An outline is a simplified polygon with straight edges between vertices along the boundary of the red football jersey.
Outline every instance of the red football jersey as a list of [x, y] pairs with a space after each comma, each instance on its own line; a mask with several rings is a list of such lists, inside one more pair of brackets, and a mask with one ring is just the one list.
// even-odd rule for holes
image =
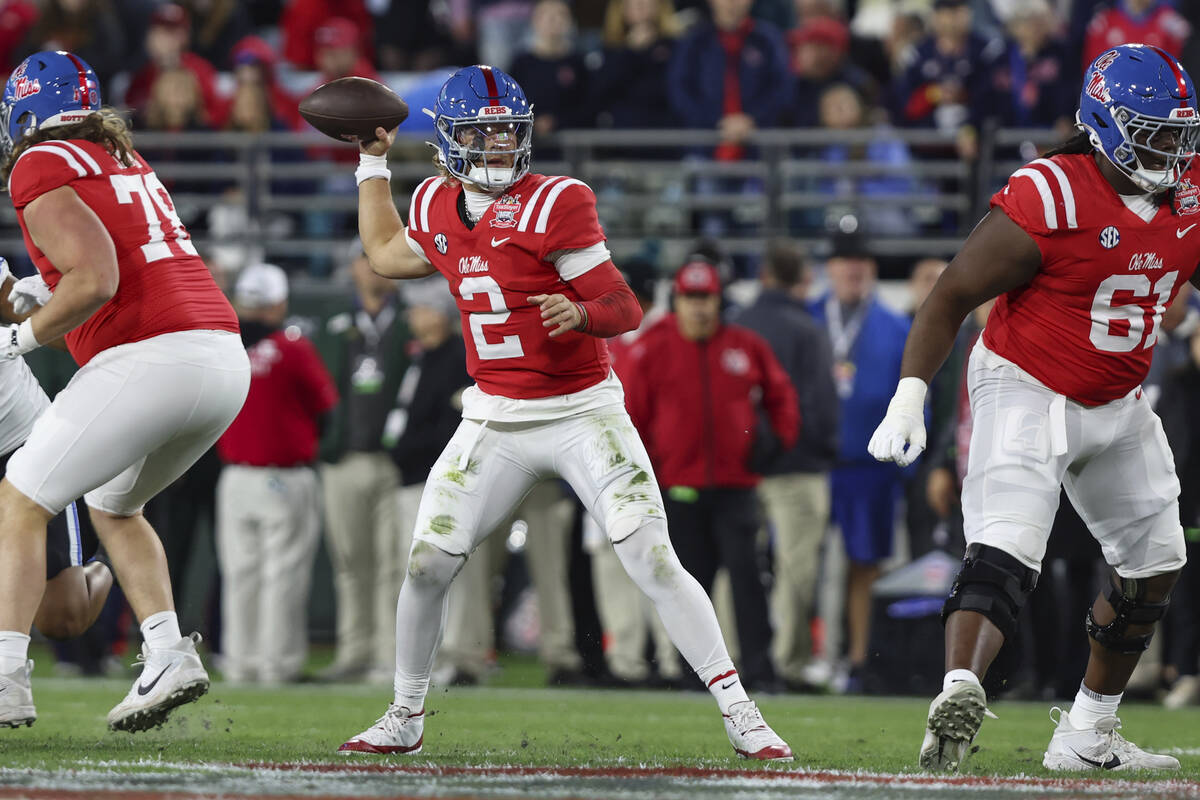
[[1032, 281], [1001, 296], [990, 314], [983, 336], [986, 347], [1021, 367], [1056, 392], [1087, 405], [1099, 405], [1123, 396], [1142, 382], [1150, 366], [1162, 314], [1200, 262], [1200, 177], [1195, 166], [1189, 169], [1175, 193], [1173, 206], [1163, 203], [1149, 222], [1129, 209], [1101, 174], [1091, 154], [1058, 156], [1033, 161], [1010, 176], [1007, 186], [992, 197], [991, 205], [1001, 209], [1034, 239], [1042, 254], [1042, 265]]
[[601, 382], [610, 372], [605, 341], [576, 331], [551, 339], [542, 323], [539, 308], [526, 300], [533, 295], [559, 293], [575, 301], [582, 299], [569, 283], [578, 274], [560, 274], [550, 257], [557, 251], [582, 249], [605, 241], [596, 213], [594, 193], [581, 181], [566, 177], [528, 174], [499, 197], [472, 228], [467, 226], [458, 212], [463, 189], [435, 177], [425, 180], [412, 195], [407, 234], [418, 244], [431, 264], [447, 278], [461, 314], [469, 374], [484, 393], [523, 400], [572, 393]]
[[9, 176], [9, 188], [28, 251], [47, 284], [54, 289], [62, 275], [30, 239], [24, 220], [24, 208], [42, 194], [68, 184], [96, 214], [113, 239], [119, 268], [119, 285], [114, 297], [65, 337], [70, 352], [80, 366], [104, 349], [176, 331], [211, 329], [235, 332], [239, 330], [235, 313], [199, 256], [162, 183], [143, 159], [135, 154], [135, 164], [125, 167], [102, 145], [82, 140], [53, 140], [31, 147], [20, 155]]

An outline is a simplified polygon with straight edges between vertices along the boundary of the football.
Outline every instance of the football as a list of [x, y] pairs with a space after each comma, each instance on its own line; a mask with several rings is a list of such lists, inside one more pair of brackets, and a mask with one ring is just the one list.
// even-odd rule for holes
[[334, 80], [317, 87], [299, 103], [298, 109], [302, 117], [321, 133], [338, 140], [355, 143], [374, 141], [377, 126], [390, 131], [406, 119], [409, 112], [407, 104], [388, 87], [376, 81], [359, 77], [346, 77]]

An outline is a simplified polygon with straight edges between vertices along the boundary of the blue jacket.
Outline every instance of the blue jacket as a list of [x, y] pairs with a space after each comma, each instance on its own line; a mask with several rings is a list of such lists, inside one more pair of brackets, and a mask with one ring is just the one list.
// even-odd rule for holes
[[[872, 298], [848, 358], [855, 366], [851, 394], [841, 400], [839, 429], [840, 451], [840, 465], [876, 464], [866, 449], [870, 437], [884, 416], [899, 379], [902, 355], [911, 323], [907, 316], [890, 310], [876, 298]], [[826, 313], [826, 294], [810, 307], [815, 318], [828, 328]]]
[[[724, 81], [726, 57], [716, 27], [706, 20], [697, 25], [677, 43], [669, 67], [667, 84], [671, 108], [680, 119], [684, 127], [714, 129], [724, 114]], [[792, 96], [789, 60], [781, 34], [772, 24], [755, 20], [742, 49], [740, 65], [741, 110], [753, 118], [758, 128], [767, 128], [777, 125]]]

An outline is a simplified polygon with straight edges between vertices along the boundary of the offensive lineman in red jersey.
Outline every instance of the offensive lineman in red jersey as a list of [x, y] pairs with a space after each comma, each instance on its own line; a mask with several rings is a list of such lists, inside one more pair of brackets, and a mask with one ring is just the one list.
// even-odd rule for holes
[[1157, 47], [1124, 44], [1097, 57], [1085, 75], [1077, 119], [1080, 135], [1015, 172], [918, 312], [906, 345], [899, 388], [868, 447], [874, 457], [907, 465], [919, 455], [925, 443], [922, 409], [927, 383], [947, 355], [964, 316], [982, 302], [1000, 295], [969, 363], [968, 381], [974, 424], [962, 500], [967, 545], [965, 561], [943, 610], [947, 670], [943, 690], [931, 704], [919, 762], [925, 769], [957, 770], [987, 711], [981, 680], [1006, 638], [1015, 635], [1019, 610], [1035, 585], [1062, 485], [1113, 569], [1110, 589], [1097, 597], [1086, 619], [1091, 658], [1070, 712], [1061, 710], [1042, 764], [1052, 770], [1178, 769], [1175, 757], [1147, 753], [1121, 737], [1116, 712], [1125, 686], [1166, 607], [1186, 554], [1178, 504], [1180, 488], [1163, 430], [1140, 386], [1150, 364], [1163, 312], [1200, 263], [1200, 173], [1193, 164], [1200, 128], [1193, 82], [1174, 58]]
[[374, 271], [392, 278], [420, 278], [438, 271], [446, 277], [461, 312], [470, 373], [477, 383], [463, 394], [463, 421], [432, 470], [422, 496], [407, 575], [397, 603], [397, 660], [394, 701], [376, 724], [341, 745], [342, 752], [416, 754], [421, 748], [430, 670], [442, 630], [447, 587], [470, 553], [540, 479], [556, 474], [566, 480], [607, 534], [628, 574], [654, 603], [673, 642], [717, 699], [730, 740], [740, 757], [791, 761], [791, 748], [769, 728], [743, 688], [727, 652], [709, 598], [678, 561], [668, 537], [663, 503], [645, 450], [625, 410], [622, 387], [610, 370], [604, 339], [636, 328], [641, 316], [636, 300], [610, 260], [590, 189], [576, 179], [528, 173], [533, 114], [521, 88], [506, 74], [485, 65], [459, 69], [442, 87], [434, 107], [440, 175], [425, 180], [413, 194], [406, 228], [392, 203], [385, 156], [393, 137], [379, 128], [378, 140], [363, 148], [359, 170], [359, 229]]
[[13, 358], [63, 335], [80, 369], [37, 421], [23, 446], [12, 455], [0, 488], [0, 724], [16, 726], [36, 719], [29, 678], [28, 635], [44, 585], [46, 523], [74, 498], [84, 495], [94, 523], [145, 637], [142, 675], [107, 718], [112, 729], [136, 731], [162, 724], [170, 710], [207, 692], [209, 680], [194, 647], [198, 637], [180, 636], [162, 544], [141, 513], [146, 502], [185, 471], [216, 440], [240, 410], [249, 386], [249, 365], [233, 311], [199, 257], [157, 176], [134, 150], [122, 118], [102, 108], [95, 74], [78, 56], [62, 51], [30, 55], [9, 78], [0, 107], [0, 132], [6, 145], [3, 170], [30, 256], [53, 293], [31, 317], [0, 332], [0, 358]]

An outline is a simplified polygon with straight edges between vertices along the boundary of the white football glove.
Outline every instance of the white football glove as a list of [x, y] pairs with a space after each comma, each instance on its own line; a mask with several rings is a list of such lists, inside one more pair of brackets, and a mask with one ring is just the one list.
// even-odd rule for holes
[[32, 330], [32, 323], [30, 319], [26, 319], [23, 323], [0, 326], [0, 360], [10, 360], [18, 357], [40, 346]]
[[868, 452], [879, 461], [894, 461], [902, 468], [914, 462], [926, 447], [926, 433], [924, 423], [924, 402], [928, 387], [924, 381], [915, 377], [905, 377], [900, 380], [884, 418], [875, 431], [868, 444]]
[[52, 295], [51, 291], [40, 275], [34, 275], [17, 280], [8, 296], [8, 300], [12, 304], [14, 312], [19, 315], [24, 315], [47, 303]]

